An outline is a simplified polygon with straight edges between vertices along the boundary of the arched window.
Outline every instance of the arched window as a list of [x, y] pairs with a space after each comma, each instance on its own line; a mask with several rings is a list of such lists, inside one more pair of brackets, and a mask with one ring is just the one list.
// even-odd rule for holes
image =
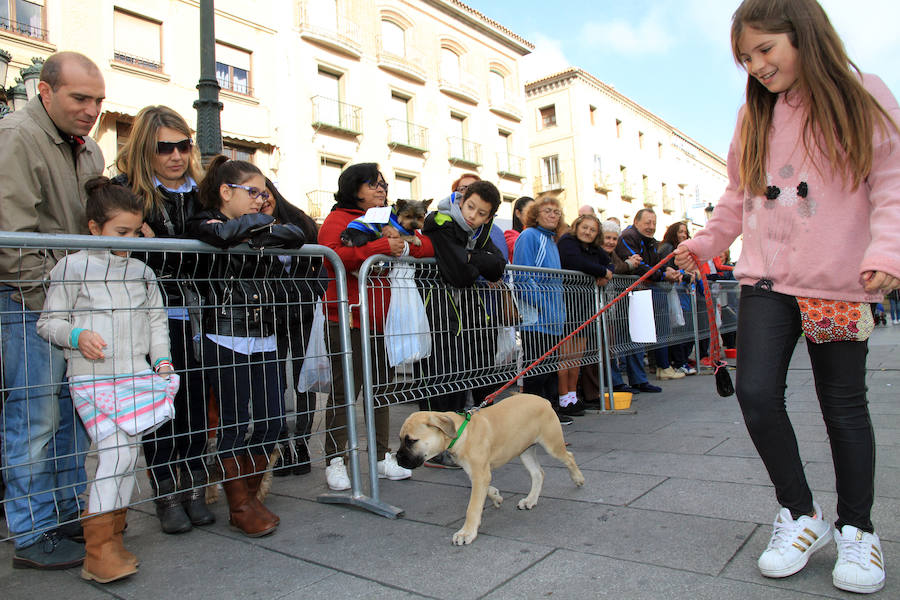
[[489, 80], [490, 102], [496, 105], [505, 103], [506, 90], [505, 79], [503, 74], [496, 70], [491, 70], [489, 76]]
[[441, 47], [441, 79], [454, 84], [459, 83], [460, 77], [460, 57], [455, 51], [447, 47]]
[[399, 25], [392, 20], [382, 19], [381, 24], [382, 50], [390, 54], [401, 57], [405, 56], [405, 30]]

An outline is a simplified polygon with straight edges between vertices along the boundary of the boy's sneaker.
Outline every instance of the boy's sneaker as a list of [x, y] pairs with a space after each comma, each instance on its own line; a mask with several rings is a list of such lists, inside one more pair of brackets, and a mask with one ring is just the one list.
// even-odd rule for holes
[[462, 468], [455, 460], [449, 452], [445, 450], [424, 462], [424, 466], [433, 468], [454, 469], [460, 469]]
[[574, 419], [570, 416], [557, 411], [557, 416], [561, 425], [565, 426], [566, 425], [570, 425], [574, 423]]
[[781, 508], [773, 524], [774, 530], [766, 550], [762, 554], [758, 560], [758, 566], [763, 576], [775, 578], [788, 577], [804, 568], [813, 553], [827, 545], [830, 538], [829, 533], [831, 525], [822, 518], [822, 511], [819, 505], [814, 502], [815, 517], [801, 516], [795, 521], [787, 508]]
[[383, 460], [377, 463], [378, 478], [386, 478], [390, 480], [401, 480], [410, 478], [412, 474], [411, 470], [399, 466], [393, 454], [387, 451]]
[[85, 557], [85, 546], [73, 541], [54, 530], [43, 533], [35, 542], [28, 546], [16, 549], [13, 558], [13, 568], [28, 568], [47, 570], [55, 570], [72, 568], [82, 564]]
[[834, 529], [833, 536], [837, 546], [838, 557], [832, 573], [834, 587], [844, 590], [859, 593], [873, 593], [883, 588], [885, 579], [885, 573], [883, 556], [879, 538], [877, 534], [865, 532], [853, 526], [845, 525], [840, 530]]
[[697, 374], [697, 370], [689, 365], [684, 365], [677, 370], [681, 372], [685, 375], [688, 376], [696, 375]]
[[329, 466], [325, 468], [326, 480], [329, 488], [336, 491], [341, 491], [351, 489], [351, 483], [345, 466], [341, 457], [336, 457], [331, 460]]

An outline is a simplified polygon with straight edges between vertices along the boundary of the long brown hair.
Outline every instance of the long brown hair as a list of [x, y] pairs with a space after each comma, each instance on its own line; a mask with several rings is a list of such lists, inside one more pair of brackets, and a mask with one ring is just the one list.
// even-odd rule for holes
[[[745, 27], [751, 27], [770, 34], [785, 33], [799, 54], [798, 88], [806, 99], [807, 111], [803, 126], [803, 144], [808, 156], [813, 145], [827, 161], [827, 165], [814, 165], [818, 171], [830, 165], [855, 190], [871, 171], [873, 159], [873, 136], [876, 125], [886, 134], [889, 126], [898, 127], [882, 106], [862, 85], [860, 69], [849, 58], [842, 42], [817, 0], [744, 0], [733, 15], [731, 33], [732, 50], [736, 61], [741, 64], [741, 54], [738, 44]], [[746, 92], [746, 108], [742, 121], [740, 139], [741, 148], [740, 173], [742, 188], [755, 195], [765, 194], [766, 185], [766, 163], [773, 112], [778, 96], [770, 92], [754, 77], [748, 73]]]
[[577, 229], [580, 224], [586, 221], [594, 221], [597, 227], [597, 234], [590, 245], [594, 246], [598, 248], [602, 248], [603, 236], [602, 225], [600, 219], [596, 216], [592, 214], [588, 214], [584, 215], [579, 215], [570, 226], [569, 232], [580, 244], [581, 242], [577, 237]]
[[[137, 114], [129, 138], [116, 157], [116, 166], [119, 172], [127, 176], [132, 191], [143, 200], [145, 218], [162, 206], [163, 199], [154, 182], [153, 158], [156, 154], [158, 132], [163, 126], [184, 134], [186, 138], [192, 138], [192, 132], [184, 118], [168, 106], [146, 106]], [[190, 152], [186, 174], [199, 183], [201, 176], [199, 155], [195, 145]]]

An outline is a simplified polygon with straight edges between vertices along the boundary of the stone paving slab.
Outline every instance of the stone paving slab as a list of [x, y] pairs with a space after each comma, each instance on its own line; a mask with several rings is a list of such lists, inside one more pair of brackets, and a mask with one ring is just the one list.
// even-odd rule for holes
[[531, 511], [507, 510], [504, 502], [504, 508], [485, 510], [481, 532], [530, 543], [539, 543], [591, 554], [596, 554], [708, 574], [717, 574], [755, 528], [753, 524], [623, 507], [542, 498]]
[[660, 452], [635, 452], [627, 449], [613, 451], [586, 463], [583, 468], [611, 471], [685, 478], [700, 480], [769, 485], [769, 478], [762, 463], [758, 457], [747, 458], [726, 456], [673, 454]]
[[485, 600], [519, 600], [523, 598], [599, 598], [639, 600], [657, 600], [661, 598], [689, 598], [695, 600], [720, 600], [724, 598], [739, 598], [743, 600], [770, 600], [775, 597], [785, 600], [808, 600], [810, 596], [771, 587], [764, 582], [745, 582], [611, 558], [587, 555], [565, 550], [558, 550], [520, 576], [485, 596]]

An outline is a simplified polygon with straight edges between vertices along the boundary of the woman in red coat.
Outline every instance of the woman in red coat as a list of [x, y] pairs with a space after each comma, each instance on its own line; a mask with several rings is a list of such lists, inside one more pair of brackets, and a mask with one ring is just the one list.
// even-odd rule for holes
[[[372, 255], [409, 256], [420, 258], [433, 256], [433, 248], [429, 239], [416, 232], [421, 245], [411, 245], [399, 238], [380, 237], [362, 246], [350, 247], [342, 244], [340, 237], [350, 222], [364, 215], [368, 209], [386, 205], [388, 186], [376, 163], [361, 163], [350, 166], [341, 173], [335, 198], [336, 203], [319, 230], [318, 243], [334, 250], [339, 256], [347, 272], [348, 299], [351, 306], [359, 304], [359, 285], [356, 273], [364, 261]], [[332, 361], [333, 389], [326, 415], [326, 458], [331, 459], [326, 471], [326, 480], [331, 489], [340, 490], [349, 489], [350, 485], [344, 454], [347, 445], [346, 408], [348, 401], [356, 397], [356, 390], [349, 400], [344, 386], [340, 357], [337, 353]], [[412, 472], [399, 466], [389, 448], [389, 415], [387, 405], [375, 410], [376, 441], [378, 456], [385, 459], [378, 462], [378, 476], [396, 480], [410, 477]], [[373, 332], [382, 331], [390, 300], [390, 286], [386, 279], [382, 285], [373, 286], [368, 297], [370, 326]], [[351, 309], [351, 343], [354, 373], [358, 382], [362, 372], [362, 357], [359, 307]], [[329, 278], [325, 306], [327, 320], [338, 323], [337, 287], [332, 265], [326, 261]], [[329, 346], [336, 354], [340, 346], [340, 334], [337, 326], [330, 326], [329, 331]]]

